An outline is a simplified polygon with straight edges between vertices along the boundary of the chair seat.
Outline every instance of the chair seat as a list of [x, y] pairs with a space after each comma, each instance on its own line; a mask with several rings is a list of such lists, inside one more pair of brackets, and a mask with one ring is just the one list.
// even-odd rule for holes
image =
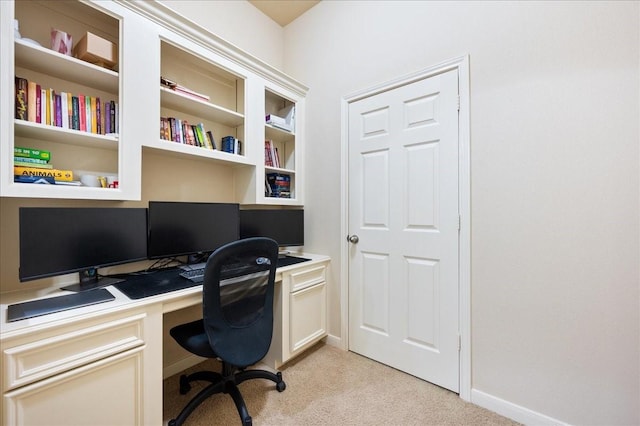
[[203, 320], [202, 319], [179, 325], [174, 327], [170, 330], [170, 334], [178, 344], [188, 351], [202, 357], [211, 358], [216, 358], [217, 356], [210, 344], [204, 326]]

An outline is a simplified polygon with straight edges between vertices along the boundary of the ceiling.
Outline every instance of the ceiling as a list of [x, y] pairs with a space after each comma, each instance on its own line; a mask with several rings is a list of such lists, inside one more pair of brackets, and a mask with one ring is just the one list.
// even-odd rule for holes
[[284, 27], [311, 8], [317, 4], [321, 0], [249, 0], [250, 3], [261, 11], [281, 26]]

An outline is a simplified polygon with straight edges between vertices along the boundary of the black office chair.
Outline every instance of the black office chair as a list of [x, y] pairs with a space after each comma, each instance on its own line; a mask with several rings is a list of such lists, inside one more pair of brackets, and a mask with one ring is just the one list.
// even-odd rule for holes
[[277, 265], [278, 249], [277, 243], [272, 239], [257, 237], [235, 241], [221, 247], [211, 254], [207, 261], [203, 283], [203, 319], [174, 327], [170, 331], [171, 336], [185, 349], [201, 357], [218, 358], [222, 363], [222, 372], [202, 371], [180, 377], [180, 393], [184, 395], [191, 389], [190, 382], [200, 380], [212, 382], [189, 401], [177, 417], [169, 422], [169, 426], [179, 426], [204, 401], [210, 396], [217, 393], [228, 393], [233, 398], [243, 425], [252, 425], [252, 420], [237, 385], [249, 379], [260, 378], [274, 381], [279, 392], [284, 391], [286, 386], [281, 374], [263, 370], [244, 370], [262, 359], [267, 353], [271, 343], [273, 327], [273, 306], [275, 274]]

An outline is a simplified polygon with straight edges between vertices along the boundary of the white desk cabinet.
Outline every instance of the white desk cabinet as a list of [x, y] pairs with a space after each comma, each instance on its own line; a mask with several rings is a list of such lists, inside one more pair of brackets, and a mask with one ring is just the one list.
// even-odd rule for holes
[[3, 377], [3, 425], [131, 425], [145, 424], [144, 387], [145, 329], [153, 328], [148, 323], [151, 317], [143, 311], [135, 310], [89, 317], [36, 330], [30, 329], [2, 341]]
[[[173, 340], [163, 330], [163, 315], [201, 305], [202, 285], [135, 300], [130, 299], [111, 285], [108, 289], [116, 297], [113, 301], [13, 322], [6, 322], [8, 305], [42, 297], [32, 290], [22, 294], [0, 295], [0, 379], [3, 399], [0, 411], [0, 424], [13, 426], [34, 425], [93, 425], [162, 425], [162, 390], [163, 370], [171, 370], [173, 374], [201, 360], [177, 361], [176, 366], [164, 366], [163, 345]], [[264, 361], [276, 369], [326, 336], [326, 270], [330, 259], [326, 256], [300, 253], [310, 261], [279, 268], [276, 274], [276, 293], [274, 301], [274, 331], [271, 349]], [[50, 297], [64, 293], [53, 289]]]
[[281, 285], [276, 287], [274, 299], [274, 332], [270, 349], [263, 362], [273, 368], [278, 368], [323, 338], [327, 335], [326, 306], [327, 301], [326, 290], [326, 276], [325, 278], [328, 261], [317, 263], [305, 267], [298, 263], [297, 268], [282, 273]]

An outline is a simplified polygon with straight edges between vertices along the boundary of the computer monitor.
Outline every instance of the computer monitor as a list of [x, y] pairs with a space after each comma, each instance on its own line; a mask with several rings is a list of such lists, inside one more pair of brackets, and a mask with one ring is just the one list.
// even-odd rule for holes
[[184, 255], [207, 254], [227, 243], [239, 239], [239, 205], [231, 203], [181, 202], [150, 201], [148, 211], [148, 255], [149, 259], [168, 258]]
[[132, 262], [146, 259], [147, 251], [146, 229], [147, 209], [143, 208], [77, 208], [21, 207], [19, 211], [19, 278], [22, 282], [48, 277], [80, 272], [80, 283], [62, 288], [74, 291], [80, 291], [109, 285], [122, 280], [108, 277], [99, 277], [97, 273], [98, 268]]
[[301, 209], [276, 209], [272, 210], [260, 209], [248, 209], [246, 210], [240, 210], [240, 238], [245, 238], [257, 236], [269, 237], [275, 240], [280, 247], [295, 246], [304, 246], [304, 211]]

